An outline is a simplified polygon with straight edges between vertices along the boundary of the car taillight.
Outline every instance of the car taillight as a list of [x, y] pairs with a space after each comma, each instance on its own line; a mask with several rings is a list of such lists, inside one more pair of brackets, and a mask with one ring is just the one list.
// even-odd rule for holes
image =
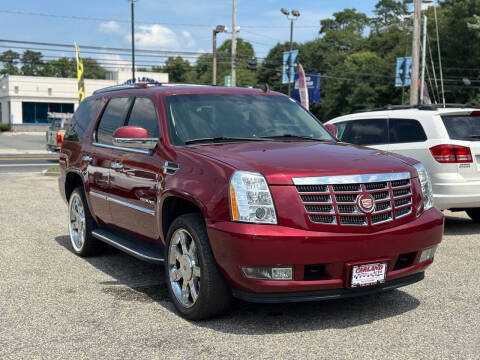
[[472, 157], [470, 148], [465, 146], [453, 145], [443, 144], [445, 145], [438, 145], [429, 149], [436, 161], [440, 163], [467, 163], [472, 162]]
[[62, 145], [62, 143], [63, 139], [61, 134], [59, 133], [57, 133], [57, 146], [61, 147]]

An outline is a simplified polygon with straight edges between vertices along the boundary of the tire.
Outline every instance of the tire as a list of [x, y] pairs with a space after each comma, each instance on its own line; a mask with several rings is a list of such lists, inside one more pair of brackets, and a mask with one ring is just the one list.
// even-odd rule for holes
[[225, 313], [230, 307], [232, 300], [232, 293], [219, 270], [210, 247], [204, 219], [200, 214], [191, 213], [180, 216], [174, 220], [168, 231], [166, 245], [165, 273], [168, 290], [171, 298], [178, 312], [185, 318], [192, 320], [201, 320]]
[[472, 209], [467, 209], [466, 212], [468, 215], [474, 222], [479, 223], [480, 223], [480, 208], [470, 208]]
[[82, 187], [76, 187], [73, 191], [69, 199], [68, 208], [68, 221], [70, 239], [73, 251], [78, 255], [84, 257], [95, 255], [99, 253], [103, 248], [103, 243], [92, 236], [92, 231], [96, 225], [89, 210], [84, 191]]

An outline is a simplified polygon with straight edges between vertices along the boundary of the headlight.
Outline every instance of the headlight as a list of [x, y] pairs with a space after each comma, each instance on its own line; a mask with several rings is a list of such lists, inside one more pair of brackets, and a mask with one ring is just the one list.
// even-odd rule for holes
[[232, 221], [272, 224], [277, 224], [276, 212], [268, 185], [265, 179], [261, 174], [241, 171], [237, 171], [233, 175], [230, 182], [230, 202]]
[[414, 166], [417, 171], [422, 190], [424, 207], [424, 210], [427, 210], [433, 207], [433, 196], [432, 185], [430, 179], [426, 170], [422, 163], [419, 163], [414, 165]]

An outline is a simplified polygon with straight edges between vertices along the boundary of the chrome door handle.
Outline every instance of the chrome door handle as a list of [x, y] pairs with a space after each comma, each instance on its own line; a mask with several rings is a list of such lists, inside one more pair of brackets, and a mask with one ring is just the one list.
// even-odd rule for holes
[[123, 164], [119, 162], [115, 162], [111, 163], [111, 168], [114, 169], [121, 169], [123, 168]]
[[85, 155], [82, 157], [82, 160], [88, 162], [92, 161], [93, 158], [91, 156]]

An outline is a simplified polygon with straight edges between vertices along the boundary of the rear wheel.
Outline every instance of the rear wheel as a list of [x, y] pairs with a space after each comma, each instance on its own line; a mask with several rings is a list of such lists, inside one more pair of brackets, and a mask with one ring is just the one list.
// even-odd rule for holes
[[472, 209], [467, 209], [466, 212], [471, 219], [475, 222], [480, 223], [480, 208], [470, 208]]
[[90, 213], [83, 189], [82, 187], [76, 187], [73, 191], [69, 199], [68, 209], [69, 221], [69, 231], [71, 243], [73, 250], [77, 255], [84, 256], [89, 256], [97, 254], [101, 249], [103, 244], [98, 240], [93, 237], [91, 233], [95, 226], [95, 223]]
[[203, 218], [198, 214], [186, 214], [175, 219], [168, 231], [166, 249], [168, 249], [165, 265], [166, 280], [170, 295], [176, 308], [185, 318], [193, 320], [200, 320], [224, 313], [230, 307], [232, 296], [231, 291], [220, 273], [211, 250]]

